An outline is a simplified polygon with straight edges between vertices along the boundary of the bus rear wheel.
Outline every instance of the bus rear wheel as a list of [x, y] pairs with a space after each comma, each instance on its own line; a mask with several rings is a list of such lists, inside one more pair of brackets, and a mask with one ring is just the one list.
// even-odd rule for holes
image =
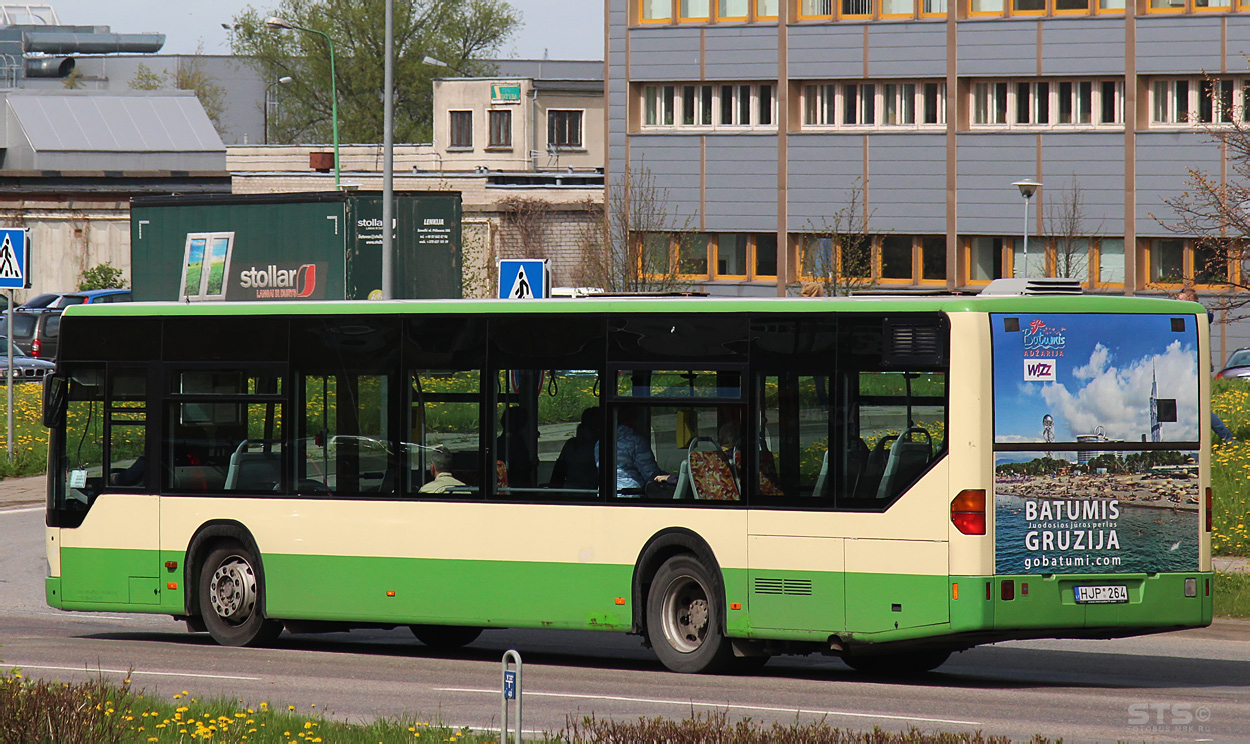
[[250, 550], [236, 543], [218, 545], [210, 552], [202, 564], [198, 583], [199, 607], [205, 627], [216, 642], [225, 646], [258, 646], [267, 644], [276, 639], [282, 630], [282, 624], [265, 618], [263, 614], [263, 585], [256, 571], [258, 561]]
[[454, 650], [470, 644], [480, 636], [482, 629], [473, 627], [435, 625], [412, 625], [410, 628], [415, 637], [425, 645], [438, 650]]
[[721, 599], [714, 590], [715, 584], [710, 573], [698, 560], [686, 555], [672, 557], [662, 565], [652, 581], [648, 594], [646, 613], [648, 637], [659, 660], [671, 671], [686, 673], [704, 673], [720, 671], [728, 667], [733, 658], [731, 646], [720, 629]]
[[850, 655], [843, 657], [844, 663], [862, 673], [874, 676], [903, 676], [919, 674], [932, 671], [947, 661], [951, 654], [950, 650], [933, 649], [899, 653], [877, 654], [860, 656]]

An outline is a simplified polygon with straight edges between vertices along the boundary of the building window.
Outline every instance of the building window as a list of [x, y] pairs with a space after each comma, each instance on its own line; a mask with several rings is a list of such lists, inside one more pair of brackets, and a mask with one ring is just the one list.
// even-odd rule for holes
[[548, 148], [565, 149], [580, 149], [582, 145], [582, 111], [560, 110], [548, 110]]
[[1051, 248], [1052, 252], [1049, 261], [1050, 269], [1047, 273], [1056, 277], [1078, 280], [1083, 285], [1090, 283], [1090, 260], [1092, 245], [1092, 241], [1088, 238], [1069, 236], [1061, 236], [1054, 239]]
[[1033, 14], [1041, 14], [1045, 12], [1046, 6], [1045, 0], [1012, 0], [1012, 14], [1028, 15]]
[[947, 273], [946, 252], [946, 236], [921, 236], [921, 282], [938, 281], [945, 281]]
[[970, 0], [970, 12], [974, 15], [1002, 15], [1004, 8], [1004, 0]]
[[488, 145], [492, 148], [512, 148], [512, 112], [508, 110], [490, 110], [489, 115], [489, 123], [490, 127]]
[[842, 123], [846, 125], [859, 125], [870, 126], [876, 123], [876, 106], [875, 95], [876, 85], [867, 83], [854, 83], [842, 85]]
[[682, 101], [683, 105], [682, 126], [712, 126], [714, 106], [713, 95], [714, 85], [689, 85], [683, 86]]
[[779, 15], [779, 6], [780, 0], [756, 0], [756, 9], [755, 11], [756, 19], [761, 19], [776, 20]]
[[916, 99], [916, 85], [912, 83], [887, 83], [882, 85], [882, 99], [883, 109], [882, 124], [887, 126], [908, 125], [914, 125], [916, 121], [915, 113]]
[[911, 281], [913, 274], [912, 268], [913, 240], [912, 236], [888, 235], [881, 238], [880, 253], [880, 277], [883, 281], [898, 280]]
[[977, 82], [973, 86], [973, 123], [980, 125], [1006, 124], [1008, 105], [1007, 99], [1008, 89], [1008, 83]]
[[697, 83], [664, 86], [648, 85], [642, 88], [642, 125], [646, 127], [730, 127], [775, 126], [775, 86], [767, 84], [757, 85], [738, 83], [724, 83], [713, 85]]
[[698, 234], [679, 235], [676, 241], [677, 254], [676, 259], [677, 273], [682, 276], [706, 279], [708, 274], [708, 262], [709, 240], [707, 235]]
[[881, 16], [884, 18], [893, 17], [898, 18], [911, 16], [915, 5], [914, 0], [881, 0]]
[[644, 90], [644, 124], [652, 126], [673, 126], [674, 119], [675, 86], [669, 85], [665, 86], [646, 86]]
[[672, 13], [672, 5], [671, 0], [638, 0], [641, 10], [640, 14], [642, 22], [653, 22], [670, 21]]
[[799, 15], [800, 19], [827, 19], [832, 17], [832, 0], [800, 0], [799, 7]]
[[450, 111], [450, 148], [473, 148], [472, 128], [473, 111]]
[[1120, 238], [1100, 238], [1097, 244], [1097, 274], [1095, 281], [1101, 285], [1123, 285], [1125, 281], [1125, 259], [1124, 240]]
[[1189, 79], [1178, 80], [1155, 80], [1152, 89], [1152, 123], [1169, 124], [1187, 124], [1190, 120]]
[[920, 11], [922, 16], [944, 16], [948, 13], [947, 6], [947, 0], [920, 0]]
[[709, 0], [679, 0], [680, 21], [700, 21], [707, 22], [710, 18], [710, 4]]
[[720, 85], [720, 125], [725, 126], [751, 126], [751, 85]]
[[718, 0], [717, 20], [735, 20], [739, 21], [746, 20], [748, 16], [748, 0]]
[[754, 265], [753, 278], [773, 278], [777, 276], [777, 236], [774, 232], [754, 235]]
[[1002, 82], [994, 81], [976, 81], [972, 87], [972, 124], [979, 126], [1038, 127], [1043, 126], [1075, 126], [1080, 127], [1123, 126], [1123, 82], [1115, 80], [1052, 80]]
[[969, 239], [969, 258], [968, 262], [969, 280], [973, 282], [985, 282], [1004, 277], [1004, 264], [1003, 255], [1004, 239], [999, 237], [976, 236]]
[[1221, 80], [1201, 79], [1198, 84], [1197, 118], [1200, 123], [1231, 123], [1233, 119], [1234, 102], [1234, 83], [1230, 80]]
[[762, 126], [770, 126], [774, 124], [775, 110], [776, 103], [775, 98], [775, 87], [771, 85], [759, 85], [757, 99], [758, 109], [757, 123]]
[[873, 13], [873, 0], [841, 0], [841, 17], [860, 18], [871, 17]]
[[1150, 243], [1149, 259], [1150, 269], [1149, 275], [1151, 283], [1179, 284], [1184, 278], [1184, 241], [1179, 239], [1152, 239]]
[[716, 277], [746, 278], [747, 274], [748, 246], [748, 236], [744, 234], [719, 234], [717, 238]]

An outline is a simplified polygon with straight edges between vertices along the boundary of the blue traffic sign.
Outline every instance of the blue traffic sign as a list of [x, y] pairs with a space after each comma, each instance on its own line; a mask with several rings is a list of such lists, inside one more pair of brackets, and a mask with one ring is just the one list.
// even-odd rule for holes
[[500, 259], [499, 264], [499, 296], [503, 299], [544, 299], [550, 296], [550, 276], [547, 259]]
[[5, 228], [0, 230], [0, 289], [20, 289], [29, 287], [27, 267], [28, 250], [27, 231], [22, 228]]
[[504, 688], [503, 692], [505, 700], [511, 700], [516, 699], [516, 672], [512, 670], [504, 671]]

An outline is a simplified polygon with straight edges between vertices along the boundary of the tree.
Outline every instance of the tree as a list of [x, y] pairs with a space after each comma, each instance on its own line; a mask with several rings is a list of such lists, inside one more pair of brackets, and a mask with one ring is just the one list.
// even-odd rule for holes
[[[283, 89], [283, 106], [270, 117], [270, 140], [279, 143], [330, 141], [332, 135], [329, 49], [322, 35], [300, 31], [276, 31], [265, 26], [265, 17], [278, 16], [294, 25], [327, 33], [334, 41], [340, 141], [380, 143], [383, 139], [383, 107], [380, 103], [384, 79], [384, 0], [279, 0], [277, 9], [261, 11], [251, 5], [236, 17], [230, 45], [234, 54], [250, 58], [265, 82], [289, 76], [294, 80]], [[432, 80], [448, 71], [422, 63], [426, 55], [445, 62], [454, 73], [472, 76], [493, 74], [495, 67], [481, 58], [496, 55], [521, 24], [520, 14], [505, 0], [395, 0], [394, 5], [394, 137], [397, 142], [430, 141], [432, 133]]]
[[1048, 198], [1046, 203], [1045, 224], [1046, 233], [1052, 237], [1055, 253], [1055, 277], [1077, 279], [1084, 282], [1089, 280], [1089, 258], [1090, 240], [1102, 232], [1102, 222], [1090, 227], [1086, 214], [1085, 192], [1074, 173], [1068, 185], [1049, 190], [1053, 198]]
[[817, 223], [809, 223], [808, 235], [801, 249], [800, 263], [802, 274], [820, 287], [822, 294], [830, 296], [848, 296], [856, 290], [875, 286], [872, 250], [872, 235], [868, 229], [872, 213], [867, 207], [866, 192], [862, 180], [857, 178], [851, 183], [844, 203]]
[[102, 289], [121, 289], [126, 287], [123, 270], [112, 266], [111, 262], [105, 262], [86, 269], [80, 274], [78, 286], [79, 291], [86, 291]]
[[1227, 177], [1190, 168], [1185, 189], [1180, 195], [1162, 200], [1173, 212], [1173, 219], [1153, 218], [1171, 232], [1194, 238], [1194, 267], [1191, 275], [1166, 278], [1171, 282], [1197, 283], [1221, 286], [1231, 291], [1224, 299], [1225, 307], [1231, 309], [1241, 308], [1250, 303], [1250, 272], [1241, 265], [1247, 256], [1245, 241], [1250, 238], [1250, 124], [1238, 109], [1226, 122], [1200, 124], [1208, 139], [1218, 146], [1227, 164]]
[[524, 197], [509, 197], [499, 201], [499, 207], [501, 214], [501, 239], [504, 255], [508, 258], [547, 258], [547, 235], [548, 221], [554, 208], [552, 203], [544, 199]]
[[142, 62], [137, 66], [135, 74], [128, 86], [135, 90], [160, 90], [167, 89], [188, 90], [194, 92], [206, 114], [212, 122], [219, 135], [225, 134], [224, 117], [226, 106], [226, 89], [204, 70], [202, 63], [203, 45], [201, 42], [194, 54], [179, 61], [178, 67], [172, 72], [158, 73]]
[[692, 219], [682, 217], [670, 206], [668, 189], [659, 186], [649, 168], [644, 167], [628, 169], [617, 178], [614, 186], [608, 189], [604, 204], [600, 205], [588, 199], [585, 204], [586, 210], [601, 212], [602, 219], [592, 220], [579, 237], [582, 259], [577, 282], [584, 286], [601, 288], [607, 292], [671, 292], [688, 290], [691, 284], [682, 275], [697, 272], [688, 264], [695, 260], [702, 245], [704, 266], [702, 273], [706, 273], [706, 238], [692, 231]]

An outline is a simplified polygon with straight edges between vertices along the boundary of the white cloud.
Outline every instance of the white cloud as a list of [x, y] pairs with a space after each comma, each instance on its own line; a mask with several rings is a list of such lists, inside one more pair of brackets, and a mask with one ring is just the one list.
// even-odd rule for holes
[[1174, 341], [1163, 353], [1138, 359], [1123, 369], [1113, 366], [1110, 351], [1099, 343], [1092, 352], [1088, 363], [1074, 370], [1075, 378], [1086, 382], [1084, 386], [1072, 392], [1065, 385], [1053, 384], [1043, 386], [1042, 397], [1050, 407], [1059, 429], [1057, 438], [1069, 441], [1077, 435], [1094, 433], [1100, 425], [1111, 440], [1140, 441], [1143, 434], [1150, 438], [1150, 399], [1152, 374], [1158, 382], [1158, 398], [1177, 400], [1178, 422], [1162, 424], [1164, 440], [1196, 441], [1198, 437], [1197, 405], [1198, 387], [1196, 358], [1194, 349], [1182, 347], [1180, 341]]

